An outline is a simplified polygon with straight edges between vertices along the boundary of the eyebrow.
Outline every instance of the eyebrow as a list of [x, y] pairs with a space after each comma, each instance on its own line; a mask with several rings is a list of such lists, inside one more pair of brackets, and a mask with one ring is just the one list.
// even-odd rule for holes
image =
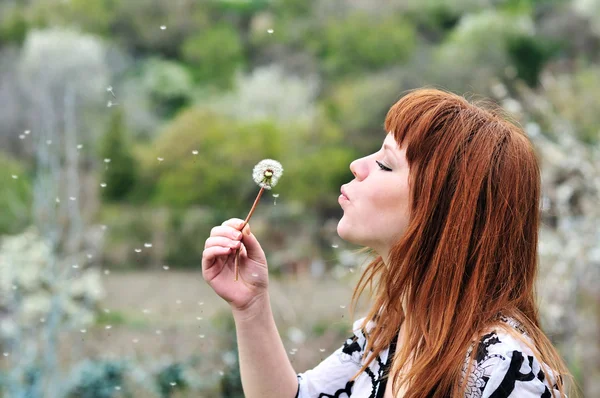
[[396, 161], [398, 161], [398, 158], [396, 154], [391, 147], [386, 144], [383, 144], [383, 146], [384, 150], [388, 150], [388, 152], [391, 152], [395, 158]]

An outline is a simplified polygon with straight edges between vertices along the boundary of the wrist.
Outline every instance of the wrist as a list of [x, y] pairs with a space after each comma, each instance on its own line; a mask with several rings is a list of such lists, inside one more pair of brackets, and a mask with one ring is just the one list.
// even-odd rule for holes
[[271, 308], [270, 305], [270, 298], [267, 292], [258, 296], [253, 299], [246, 305], [242, 307], [232, 307], [232, 312], [234, 319], [235, 323], [241, 322], [250, 321], [256, 318], [269, 312]]

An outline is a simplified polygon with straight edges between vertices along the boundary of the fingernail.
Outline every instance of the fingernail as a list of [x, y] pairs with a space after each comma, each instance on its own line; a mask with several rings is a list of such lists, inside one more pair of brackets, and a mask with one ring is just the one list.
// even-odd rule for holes
[[247, 236], [248, 235], [249, 237], [250, 233], [250, 229], [248, 226], [245, 232]]

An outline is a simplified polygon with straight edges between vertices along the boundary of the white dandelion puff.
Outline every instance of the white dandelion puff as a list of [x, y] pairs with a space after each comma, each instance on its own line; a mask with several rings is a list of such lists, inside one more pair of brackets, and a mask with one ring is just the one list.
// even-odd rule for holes
[[277, 161], [270, 159], [264, 159], [255, 166], [253, 170], [253, 178], [256, 183], [262, 188], [269, 189], [276, 185], [283, 172], [283, 168], [281, 164]]
[[[278, 161], [271, 159], [263, 159], [254, 167], [252, 176], [254, 180], [261, 188], [248, 215], [243, 223], [239, 227], [239, 231], [243, 230], [250, 219], [265, 189], [269, 190], [276, 185], [283, 172], [283, 167]], [[238, 281], [239, 267], [239, 258], [240, 248], [238, 248], [235, 255], [234, 270], [234, 281]]]

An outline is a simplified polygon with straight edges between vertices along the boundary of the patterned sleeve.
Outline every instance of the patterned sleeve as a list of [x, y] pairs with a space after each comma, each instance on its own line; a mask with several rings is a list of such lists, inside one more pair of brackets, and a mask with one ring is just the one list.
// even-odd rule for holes
[[353, 335], [348, 338], [338, 349], [314, 368], [297, 375], [299, 387], [295, 398], [311, 398], [350, 397], [354, 382], [349, 380], [361, 367], [361, 361], [366, 340], [364, 335], [360, 330], [360, 325], [364, 318], [361, 318], [353, 323]]
[[[546, 379], [538, 361], [528, 347], [507, 334], [494, 332], [485, 335], [481, 340], [476, 356], [468, 376], [466, 398], [551, 398], [554, 391], [554, 397], [561, 397], [553, 373], [549, 374], [550, 380]], [[547, 365], [546, 372], [550, 372]]]

